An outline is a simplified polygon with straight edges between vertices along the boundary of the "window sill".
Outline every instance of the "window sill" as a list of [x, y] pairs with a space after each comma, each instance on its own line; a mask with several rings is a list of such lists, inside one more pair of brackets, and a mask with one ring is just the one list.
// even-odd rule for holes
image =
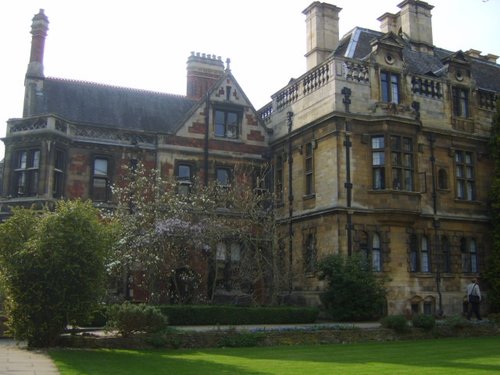
[[470, 200], [455, 198], [455, 203], [463, 203], [471, 205], [480, 205], [483, 204], [479, 201], [475, 199], [474, 200]]
[[315, 199], [315, 193], [311, 194], [305, 195], [303, 197], [303, 200], [310, 200]]
[[410, 272], [410, 273], [412, 277], [425, 278], [431, 278], [435, 277], [435, 273], [431, 272]]
[[391, 189], [371, 189], [367, 191], [369, 192], [367, 193], [380, 194], [391, 194], [395, 193], [396, 194], [407, 195], [411, 195], [420, 196], [421, 192], [403, 190]]

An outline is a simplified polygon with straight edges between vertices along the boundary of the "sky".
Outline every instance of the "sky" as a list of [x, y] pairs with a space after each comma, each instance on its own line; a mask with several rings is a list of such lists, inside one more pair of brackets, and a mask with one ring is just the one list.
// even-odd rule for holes
[[[272, 95], [286, 85], [290, 79], [302, 75], [306, 70], [305, 16], [301, 13], [314, 1], [310, 0], [278, 0], [254, 1], [232, 0], [188, 0], [176, 1], [154, 0], [7, 0], [2, 7], [3, 18], [0, 24], [1, 75], [0, 106], [0, 138], [5, 136], [7, 118], [21, 118], [24, 92], [24, 80], [30, 52], [32, 18], [40, 9], [44, 9], [50, 23], [45, 45], [44, 72], [46, 76], [103, 83], [112, 85], [185, 95], [186, 87], [186, 61], [192, 51], [221, 56], [224, 62], [230, 57], [232, 73], [257, 110], [269, 102]], [[432, 16], [434, 45], [453, 51], [474, 49], [486, 54], [500, 55], [500, 0], [427, 0], [433, 7]], [[376, 19], [386, 12], [397, 13], [400, 0], [327, 0], [342, 9], [339, 15], [340, 37], [356, 26], [380, 31], [380, 22]], [[0, 161], [3, 157], [4, 147], [0, 141]]]

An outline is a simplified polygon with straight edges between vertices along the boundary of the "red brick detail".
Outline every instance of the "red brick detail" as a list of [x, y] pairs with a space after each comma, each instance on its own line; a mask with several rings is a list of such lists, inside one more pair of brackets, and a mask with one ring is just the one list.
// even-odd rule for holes
[[82, 175], [86, 173], [89, 166], [89, 163], [87, 155], [83, 154], [74, 154], [70, 161], [69, 170], [71, 174]]
[[245, 118], [246, 118], [247, 125], [252, 126], [258, 126], [258, 122], [256, 118], [253, 114], [249, 113], [251, 114], [245, 114]]
[[191, 127], [188, 128], [188, 132], [198, 134], [205, 134], [205, 124], [200, 122], [194, 122]]
[[265, 141], [265, 137], [263, 136], [261, 131], [255, 130], [251, 130], [249, 134], [247, 135], [247, 139], [253, 141], [261, 141], [261, 142]]
[[72, 183], [68, 188], [68, 198], [71, 199], [83, 198], [85, 193], [85, 185], [82, 181], [78, 180], [76, 180], [72, 182]]
[[173, 169], [173, 165], [170, 163], [166, 162], [162, 164], [161, 169], [161, 176], [166, 177], [171, 175], [172, 174], [171, 172]]

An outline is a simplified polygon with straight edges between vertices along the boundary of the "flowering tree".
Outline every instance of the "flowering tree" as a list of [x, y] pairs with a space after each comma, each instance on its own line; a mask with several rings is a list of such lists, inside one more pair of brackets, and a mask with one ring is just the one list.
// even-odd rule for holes
[[150, 170], [139, 164], [135, 169], [126, 171], [119, 186], [113, 188], [119, 205], [112, 215], [120, 224], [121, 234], [108, 268], [116, 275], [127, 275], [123, 278], [125, 286], [134, 276], [134, 284], [140, 283], [152, 303], [167, 301], [181, 303], [211, 301], [215, 298], [217, 290], [221, 289], [227, 292], [242, 291], [263, 303], [263, 296], [268, 296], [267, 302], [274, 302], [278, 292], [281, 272], [277, 269], [275, 230], [275, 222], [272, 207], [272, 195], [267, 191], [254, 189], [251, 182], [254, 171], [241, 169], [236, 171], [234, 181], [229, 185], [221, 186], [215, 182], [204, 185], [195, 180], [190, 183], [189, 192], [179, 190], [179, 181], [161, 178], [156, 170]]

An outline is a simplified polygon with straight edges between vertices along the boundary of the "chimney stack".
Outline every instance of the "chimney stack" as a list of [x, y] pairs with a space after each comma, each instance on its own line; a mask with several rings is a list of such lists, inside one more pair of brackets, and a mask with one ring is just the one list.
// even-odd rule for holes
[[307, 51], [305, 55], [307, 60], [307, 69], [309, 70], [325, 61], [338, 45], [339, 39], [339, 13], [342, 9], [330, 4], [316, 1], [303, 11], [306, 16], [306, 45]]
[[206, 94], [213, 86], [224, 74], [224, 64], [220, 56], [217, 56], [203, 53], [203, 54], [191, 52], [191, 56], [189, 56], [187, 63], [187, 90], [186, 94], [188, 98], [198, 100], [204, 97]]
[[34, 78], [44, 78], [43, 68], [44, 47], [47, 34], [49, 21], [45, 14], [43, 9], [40, 9], [38, 14], [33, 17], [31, 31], [32, 37], [30, 58], [26, 76]]
[[433, 46], [432, 26], [431, 17], [431, 11], [434, 7], [423, 1], [415, 0], [406, 0], [397, 5], [402, 10], [398, 13], [400, 16], [400, 23], [402, 32], [408, 37], [411, 42], [418, 44], [422, 44], [429, 47]]

